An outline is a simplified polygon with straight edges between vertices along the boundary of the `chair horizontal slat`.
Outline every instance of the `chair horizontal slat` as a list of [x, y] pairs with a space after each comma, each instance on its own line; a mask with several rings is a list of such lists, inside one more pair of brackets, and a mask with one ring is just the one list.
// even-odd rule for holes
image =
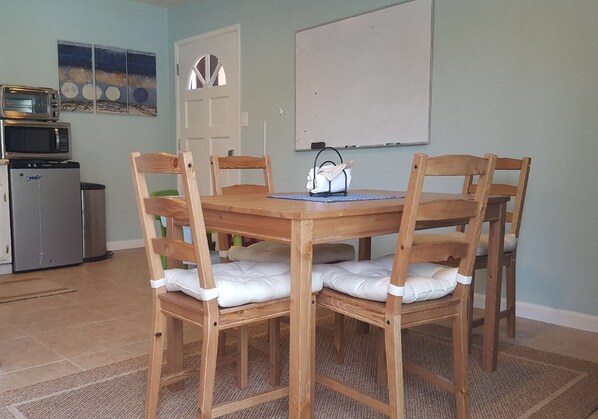
[[495, 170], [520, 170], [524, 162], [524, 159], [516, 159], [512, 158], [498, 157], [496, 161], [496, 165]]
[[226, 329], [240, 326], [255, 322], [290, 314], [290, 302], [288, 298], [283, 298], [266, 302], [256, 303], [252, 303], [241, 306], [221, 309], [219, 327], [222, 329]]
[[445, 242], [439, 242], [419, 244], [412, 247], [410, 255], [410, 263], [435, 262], [441, 262], [461, 259], [467, 255], [468, 243], [464, 242], [447, 241]]
[[265, 391], [260, 393], [231, 402], [216, 406], [212, 410], [211, 418], [216, 418], [222, 416], [255, 406], [264, 403], [270, 402], [281, 398], [288, 397], [289, 393], [289, 387], [285, 387], [283, 388]]
[[[518, 190], [518, 186], [516, 185], [503, 184], [495, 183], [490, 186], [490, 190], [489, 195], [495, 195], [510, 196], [512, 197], [517, 195]], [[468, 189], [468, 193], [475, 193], [477, 184], [472, 184]]]
[[355, 297], [327, 288], [323, 288], [317, 296], [317, 303], [320, 305], [340, 314], [347, 315], [360, 321], [379, 327], [384, 327], [385, 315], [385, 304], [380, 302], [367, 300]]
[[503, 184], [495, 183], [497, 184], [492, 184], [490, 187], [490, 195], [516, 196], [518, 188], [517, 185], [513, 185]]
[[181, 261], [187, 261], [195, 263], [197, 262], [193, 245], [179, 240], [174, 240], [166, 238], [152, 238], [152, 247], [155, 252], [161, 255]]
[[439, 320], [446, 319], [457, 316], [459, 312], [459, 297], [452, 293], [440, 299], [435, 299], [412, 303], [403, 305], [401, 313], [402, 314], [401, 323], [401, 328], [409, 328], [418, 325], [428, 323], [432, 320]]
[[186, 199], [182, 197], [150, 197], [144, 199], [144, 201], [146, 212], [156, 216], [164, 216], [168, 218], [173, 218], [179, 220], [188, 220], [188, 212]]
[[316, 382], [334, 390], [360, 403], [365, 404], [374, 409], [390, 417], [390, 406], [383, 401], [362, 392], [338, 380], [323, 374], [316, 374]]
[[190, 378], [196, 377], [199, 372], [199, 368], [193, 367], [175, 373], [164, 376], [160, 381], [160, 387], [164, 387], [183, 380]]
[[403, 365], [404, 369], [423, 378], [444, 389], [452, 393], [455, 393], [455, 388], [454, 383], [441, 375], [435, 374], [428, 370], [416, 364], [409, 362], [404, 362]]
[[267, 167], [265, 159], [263, 157], [243, 156], [230, 156], [226, 157], [219, 157], [219, 165], [220, 169], [263, 169]]
[[463, 220], [477, 215], [479, 206], [478, 202], [463, 199], [465, 200], [438, 200], [420, 204], [417, 219], [419, 221], [426, 221], [441, 220], [448, 221], [453, 219], [456, 220]]
[[181, 170], [178, 163], [178, 157], [164, 153], [148, 153], [137, 157], [136, 158], [137, 171], [144, 173], [152, 173], [175, 174], [180, 174]]
[[478, 175], [485, 172], [487, 165], [487, 160], [483, 158], [474, 156], [452, 155], [441, 156], [428, 158], [426, 170], [426, 176], [453, 176]]

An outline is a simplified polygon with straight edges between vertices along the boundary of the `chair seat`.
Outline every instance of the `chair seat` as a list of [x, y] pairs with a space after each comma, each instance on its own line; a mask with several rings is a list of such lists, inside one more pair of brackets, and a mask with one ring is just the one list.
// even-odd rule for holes
[[[231, 263], [213, 265], [214, 279], [218, 293], [217, 301], [220, 307], [232, 307], [252, 303], [257, 303], [290, 296], [291, 283], [290, 278], [290, 264], [278, 263], [263, 263], [248, 261], [242, 261]], [[197, 269], [170, 269], [165, 271], [166, 291], [180, 291], [199, 300], [203, 300], [199, 284]], [[314, 272], [312, 276], [312, 292], [318, 292], [322, 289], [323, 283], [321, 274]]]
[[[231, 261], [252, 261], [263, 262], [290, 263], [290, 247], [287, 245], [269, 241], [262, 241], [246, 247], [238, 246], [232, 246], [228, 252], [228, 259]], [[318, 244], [313, 247], [313, 264], [319, 264], [340, 262], [355, 260], [355, 250], [352, 245], [343, 243], [333, 243], [329, 244]]]
[[[455, 231], [453, 232], [440, 234], [433, 234], [419, 233], [414, 236], [413, 244], [420, 244], [428, 242], [437, 242], [440, 236], [450, 240], [460, 239], [464, 239], [464, 233]], [[476, 250], [476, 256], [486, 256], [488, 253], [488, 245], [489, 235], [486, 233], [481, 233], [479, 241]], [[517, 246], [518, 239], [514, 234], [508, 233], [504, 237], [504, 252], [512, 252]]]
[[[356, 297], [376, 301], [386, 301], [388, 294], [388, 288], [394, 255], [388, 255], [374, 260], [344, 262], [330, 265], [321, 264], [313, 266], [313, 271], [321, 274], [325, 287]], [[458, 268], [429, 263], [410, 264], [405, 285], [403, 300], [404, 304], [421, 301], [440, 298], [451, 293], [456, 288]]]

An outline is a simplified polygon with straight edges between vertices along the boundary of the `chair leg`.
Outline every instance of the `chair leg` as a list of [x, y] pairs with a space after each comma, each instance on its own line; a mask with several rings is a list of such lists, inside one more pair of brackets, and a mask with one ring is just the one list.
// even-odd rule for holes
[[268, 319], [268, 336], [269, 334], [268, 348], [269, 364], [270, 370], [269, 379], [270, 385], [275, 386], [280, 385], [280, 370], [281, 366], [280, 353], [280, 318]]
[[475, 283], [475, 269], [472, 274], [472, 278], [471, 283], [469, 287], [469, 299], [467, 309], [467, 329], [468, 341], [467, 339], [468, 345], [468, 353], [471, 353], [471, 341], [473, 332], [473, 319], [474, 305], [473, 305], [475, 289], [474, 285]]
[[198, 412], [197, 419], [210, 419], [212, 415], [213, 397], [215, 380], [216, 366], [218, 350], [218, 343], [219, 331], [218, 326], [214, 326], [208, 315], [204, 324], [199, 381]]
[[[183, 322], [179, 319], [168, 317], [167, 320], [167, 349], [166, 353], [167, 359], [167, 371], [169, 375], [183, 370]], [[184, 381], [181, 380], [167, 386], [169, 390], [174, 392], [184, 389]]]
[[248, 326], [241, 326], [237, 328], [237, 344], [239, 353], [239, 357], [237, 367], [238, 374], [237, 377], [237, 384], [239, 388], [246, 388], [248, 384], [248, 349], [249, 345], [248, 330]]
[[461, 303], [460, 313], [453, 321], [453, 347], [454, 369], [454, 383], [456, 404], [457, 418], [462, 419], [469, 418], [470, 414], [469, 409], [469, 396], [468, 373], [468, 350], [467, 352], [468, 338], [467, 309], [466, 303]]
[[405, 413], [404, 402], [404, 385], [403, 381], [401, 321], [400, 315], [396, 315], [388, 321], [384, 329], [387, 372], [387, 378], [388, 382], [387, 386], [390, 411], [390, 418], [395, 419], [404, 418]]
[[383, 387], [387, 385], [387, 368], [385, 356], [385, 334], [383, 329], [376, 328], [376, 382], [378, 385]]
[[225, 356], [226, 350], [227, 338], [227, 334], [224, 330], [219, 336], [218, 347], [218, 356], [221, 357]]
[[162, 313], [159, 308], [155, 308], [154, 319], [154, 327], [151, 347], [149, 357], [148, 380], [146, 398], [145, 419], [155, 419], [157, 415], [158, 398], [160, 387], [160, 382], [164, 344], [164, 335], [166, 323], [166, 316]]
[[509, 314], [507, 318], [507, 336], [514, 338], [516, 335], [516, 255], [513, 254], [506, 268], [506, 297], [507, 309]]
[[334, 343], [335, 359], [335, 363], [340, 364], [344, 364], [344, 336], [345, 338], [344, 322], [345, 316], [339, 313], [335, 313], [334, 324]]
[[310, 348], [308, 348], [310, 354], [313, 354], [309, 357], [311, 358], [310, 375], [314, 379], [310, 380], [311, 382], [311, 386], [310, 390], [312, 403], [311, 409], [309, 411], [310, 417], [314, 417], [315, 392], [316, 390], [316, 359], [315, 355], [316, 351], [316, 338], [315, 334], [316, 316], [316, 295], [312, 293], [311, 298], [311, 306], [310, 311], [311, 323], [311, 327], [313, 327], [313, 331]]

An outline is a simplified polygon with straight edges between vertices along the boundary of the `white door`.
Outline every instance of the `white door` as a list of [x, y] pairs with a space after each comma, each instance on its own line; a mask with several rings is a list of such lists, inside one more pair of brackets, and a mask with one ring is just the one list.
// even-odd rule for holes
[[239, 27], [236, 25], [195, 37], [175, 42], [175, 60], [177, 67], [176, 85], [177, 105], [177, 133], [178, 141], [177, 148], [182, 151], [192, 151], [196, 169], [200, 195], [212, 195], [209, 155], [214, 154], [219, 155], [238, 154], [240, 133], [239, 54]]

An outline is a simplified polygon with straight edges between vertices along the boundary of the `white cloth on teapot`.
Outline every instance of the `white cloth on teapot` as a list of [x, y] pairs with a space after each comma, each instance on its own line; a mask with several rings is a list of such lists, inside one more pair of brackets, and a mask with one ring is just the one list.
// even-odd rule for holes
[[[307, 178], [307, 182], [306, 189], [312, 193], [316, 193], [331, 192], [331, 193], [344, 191], [349, 188], [351, 181], [351, 169], [354, 163], [352, 160], [348, 162], [335, 165], [324, 165], [316, 169], [316, 174], [314, 178], [314, 168], [310, 169]], [[346, 185], [345, 182], [345, 176], [342, 172], [346, 173]]]

